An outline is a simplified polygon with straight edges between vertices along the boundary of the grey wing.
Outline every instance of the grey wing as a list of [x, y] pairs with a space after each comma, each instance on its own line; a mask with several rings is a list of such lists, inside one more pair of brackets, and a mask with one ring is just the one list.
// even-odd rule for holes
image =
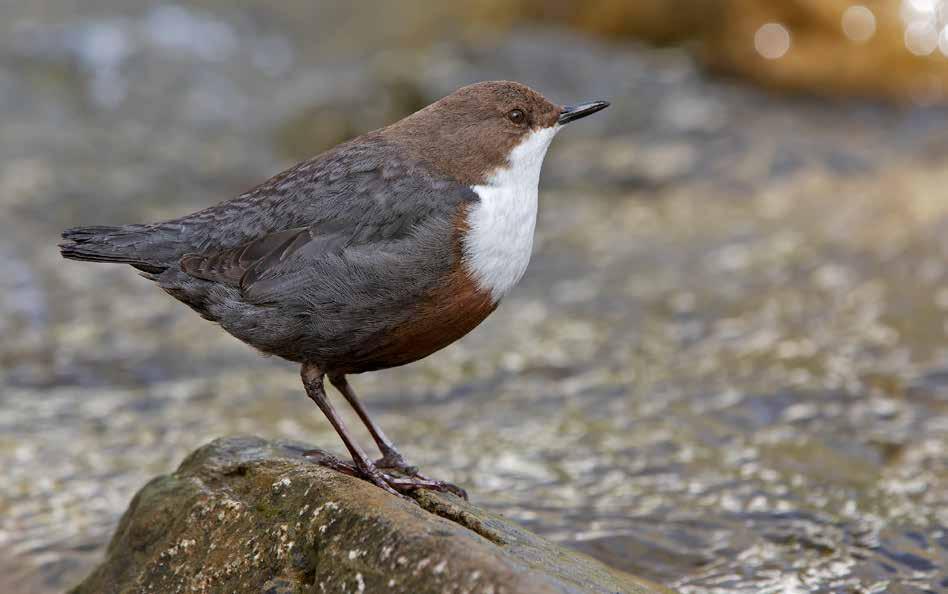
[[390, 183], [379, 173], [376, 185], [366, 183], [364, 171], [360, 176], [362, 194], [355, 200], [339, 199], [344, 205], [336, 205], [335, 218], [319, 217], [318, 221], [307, 226], [268, 233], [235, 247], [188, 255], [181, 259], [181, 270], [193, 277], [236, 287], [248, 302], [260, 304], [276, 301], [304, 300], [316, 305], [320, 302], [340, 302], [355, 293], [400, 289], [395, 283], [418, 285], [430, 267], [451, 267], [454, 220], [461, 203], [478, 199], [473, 191], [459, 184], [414, 177]]
[[[178, 219], [157, 224], [180, 242], [179, 256], [235, 248], [271, 234], [310, 226], [316, 235], [340, 234], [356, 241], [375, 233], [388, 234], [404, 233], [415, 221], [442, 206], [428, 199], [437, 194], [456, 195], [460, 186], [456, 182], [429, 176], [383, 138], [375, 134], [368, 134], [288, 169], [240, 196]], [[372, 225], [364, 224], [367, 218], [371, 219]]]

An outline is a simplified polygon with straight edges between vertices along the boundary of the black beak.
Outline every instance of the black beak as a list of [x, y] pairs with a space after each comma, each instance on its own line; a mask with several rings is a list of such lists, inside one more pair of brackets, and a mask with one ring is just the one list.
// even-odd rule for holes
[[597, 112], [607, 107], [611, 104], [606, 101], [593, 101], [574, 105], [564, 106], [558, 119], [558, 124], [562, 125], [582, 118]]

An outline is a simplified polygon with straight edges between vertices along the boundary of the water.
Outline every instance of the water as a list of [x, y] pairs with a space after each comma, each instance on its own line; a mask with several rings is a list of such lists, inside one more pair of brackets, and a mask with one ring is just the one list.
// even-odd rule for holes
[[[255, 354], [124, 268], [62, 262], [54, 245], [61, 227], [87, 223], [107, 224], [171, 217], [234, 195], [296, 160], [356, 132], [380, 125], [472, 79], [523, 79], [561, 102], [608, 97], [613, 107], [558, 137], [544, 169], [536, 253], [525, 280], [499, 310], [467, 339], [414, 366], [353, 378], [354, 387], [403, 451], [432, 475], [465, 485], [476, 502], [613, 565], [691, 592], [948, 592], [948, 322], [946, 113], [781, 98], [706, 79], [679, 53], [599, 44], [553, 31], [527, 30], [494, 44], [444, 42], [433, 52], [392, 46], [384, 34], [363, 45], [365, 56], [347, 57], [345, 35], [315, 43], [286, 15], [216, 6], [150, 6], [100, 1], [95, 10], [4, 5], [7, 33], [0, 37], [0, 393], [0, 455], [7, 470], [0, 487], [0, 561], [3, 591], [55, 592], [75, 582], [95, 563], [132, 494], [152, 475], [169, 471], [193, 448], [217, 436], [238, 433], [299, 439], [340, 449], [335, 436], [302, 392], [295, 367]], [[297, 20], [312, 17], [310, 3], [288, 5]]]

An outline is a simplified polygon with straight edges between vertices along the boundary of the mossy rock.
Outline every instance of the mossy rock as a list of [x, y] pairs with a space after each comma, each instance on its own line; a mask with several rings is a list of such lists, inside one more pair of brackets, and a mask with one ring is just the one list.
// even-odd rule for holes
[[109, 592], [204, 592], [298, 594], [313, 592], [500, 593], [670, 593], [666, 588], [612, 569], [592, 559], [549, 542], [500, 517], [452, 497], [419, 492], [416, 504], [393, 496], [360, 480], [314, 464], [302, 456], [306, 445], [270, 442], [250, 436], [216, 440], [192, 453], [174, 474], [153, 479], [134, 497], [109, 546], [105, 560], [73, 593], [78, 594]]

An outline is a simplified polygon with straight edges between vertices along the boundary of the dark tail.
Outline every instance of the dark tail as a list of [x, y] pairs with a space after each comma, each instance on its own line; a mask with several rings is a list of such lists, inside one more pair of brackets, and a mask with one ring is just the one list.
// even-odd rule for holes
[[130, 225], [121, 227], [101, 226], [91, 226], [68, 229], [62, 233], [64, 242], [59, 245], [63, 258], [82, 261], [124, 263], [150, 273], [159, 273], [167, 269], [168, 265], [156, 260], [157, 253], [149, 253], [153, 229], [145, 225]]

